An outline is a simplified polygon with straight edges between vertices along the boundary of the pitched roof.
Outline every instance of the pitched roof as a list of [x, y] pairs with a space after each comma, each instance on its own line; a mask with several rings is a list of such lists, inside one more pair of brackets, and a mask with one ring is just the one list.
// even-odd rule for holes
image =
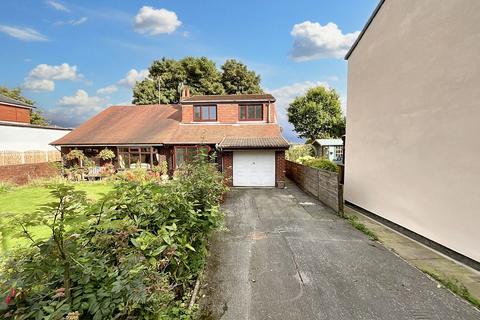
[[115, 106], [107, 108], [62, 138], [53, 142], [52, 145], [136, 145], [181, 144], [217, 144], [225, 137], [241, 137], [250, 138], [273, 137], [281, 137], [280, 127], [275, 123], [251, 124], [187, 124], [181, 123], [181, 105], [148, 105], [146, 106]]
[[254, 148], [289, 148], [289, 143], [281, 136], [277, 136], [275, 137], [256, 137], [252, 138], [246, 137], [226, 137], [222, 139], [218, 146], [223, 149], [231, 149]]
[[384, 4], [385, 0], [380, 0], [378, 4], [369, 18], [356, 40], [351, 47], [343, 59], [348, 60], [350, 56], [353, 52], [360, 41], [372, 22], [382, 6]]
[[11, 105], [24, 108], [34, 108], [34, 106], [18, 100], [8, 97], [4, 95], [0, 94], [0, 104], [4, 104]]
[[52, 142], [52, 145], [98, 145], [121, 144], [157, 144], [162, 142], [167, 139], [170, 134], [178, 128], [178, 124], [181, 118], [181, 110], [180, 106], [170, 105], [151, 105], [147, 106], [113, 106], [106, 109], [84, 123], [70, 133], [62, 138]]
[[197, 103], [204, 102], [264, 102], [268, 101], [275, 102], [275, 98], [270, 94], [237, 94], [233, 95], [197, 95], [182, 99], [181, 102], [183, 104]]

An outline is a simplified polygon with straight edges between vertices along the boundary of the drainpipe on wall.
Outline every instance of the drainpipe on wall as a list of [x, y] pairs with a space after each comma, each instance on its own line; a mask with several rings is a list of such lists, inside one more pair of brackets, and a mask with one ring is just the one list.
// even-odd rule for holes
[[270, 100], [268, 100], [267, 111], [267, 123], [270, 123]]

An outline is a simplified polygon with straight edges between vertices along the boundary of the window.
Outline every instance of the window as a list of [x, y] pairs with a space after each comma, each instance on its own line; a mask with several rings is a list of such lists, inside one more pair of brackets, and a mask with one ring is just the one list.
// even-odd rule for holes
[[242, 121], [262, 121], [263, 119], [263, 105], [240, 105], [239, 108], [239, 119]]
[[156, 148], [150, 147], [118, 147], [118, 160], [120, 168], [131, 168], [139, 166], [145, 168], [150, 169], [154, 165], [158, 165], [157, 152]]
[[343, 161], [343, 146], [336, 146], [335, 151], [335, 161]]
[[187, 163], [192, 162], [195, 157], [196, 156], [201, 153], [208, 155], [209, 150], [210, 150], [208, 146], [176, 146], [175, 149], [175, 167], [179, 168], [183, 163]]
[[216, 121], [217, 119], [217, 108], [214, 104], [213, 106], [204, 105], [200, 106], [194, 106], [194, 121]]

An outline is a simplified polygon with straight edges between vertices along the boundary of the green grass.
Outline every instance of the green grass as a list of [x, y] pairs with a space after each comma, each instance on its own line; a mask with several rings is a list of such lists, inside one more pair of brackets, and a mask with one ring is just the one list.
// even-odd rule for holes
[[[32, 186], [16, 187], [6, 191], [0, 192], [0, 217], [6, 213], [15, 215], [15, 217], [21, 217], [22, 214], [34, 212], [43, 204], [53, 201], [53, 197], [49, 194], [50, 190], [44, 186], [40, 186], [30, 185]], [[3, 230], [3, 247], [7, 250], [20, 246], [26, 246], [30, 241], [16, 235], [21, 229], [19, 225], [15, 222], [15, 218], [8, 220], [8, 230]], [[108, 183], [75, 183], [76, 190], [81, 190], [86, 192], [88, 198], [92, 200], [98, 200], [102, 194], [107, 193], [113, 189], [113, 185]], [[28, 228], [35, 240], [48, 237], [49, 233], [49, 229], [44, 226], [37, 226]]]
[[377, 235], [372, 231], [365, 226], [364, 224], [359, 221], [358, 222], [358, 217], [353, 215], [345, 215], [344, 218], [348, 220], [351, 225], [358, 230], [367, 235], [370, 239], [374, 241], [378, 241], [379, 239]]
[[446, 288], [466, 300], [479, 309], [480, 309], [480, 301], [470, 293], [468, 289], [456, 279], [452, 280], [452, 279], [445, 278], [428, 270], [422, 269], [421, 271], [425, 273], [440, 283]]

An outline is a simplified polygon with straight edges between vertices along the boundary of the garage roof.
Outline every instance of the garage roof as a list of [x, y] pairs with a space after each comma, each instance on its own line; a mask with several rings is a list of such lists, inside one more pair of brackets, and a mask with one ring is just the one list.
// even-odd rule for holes
[[282, 136], [270, 137], [234, 137], [230, 136], [228, 137], [224, 137], [218, 145], [219, 148], [224, 149], [232, 149], [255, 148], [288, 148], [289, 144]]

